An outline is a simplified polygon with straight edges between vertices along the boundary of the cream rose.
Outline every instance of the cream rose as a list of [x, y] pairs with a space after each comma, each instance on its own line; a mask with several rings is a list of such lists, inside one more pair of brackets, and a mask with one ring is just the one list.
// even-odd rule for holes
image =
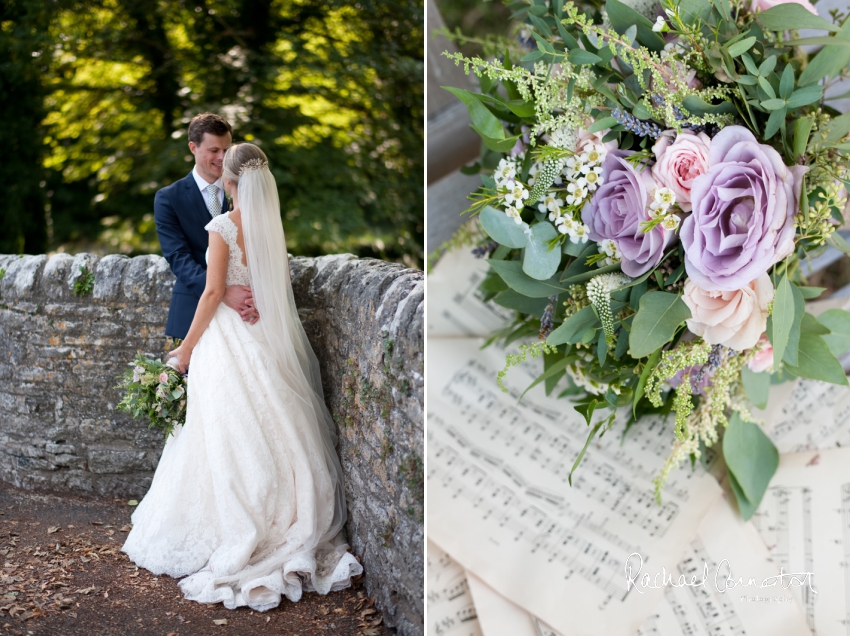
[[697, 287], [689, 278], [685, 283], [683, 299], [691, 311], [693, 317], [686, 321], [689, 330], [713, 345], [719, 344], [740, 351], [751, 348], [756, 345], [765, 330], [768, 313], [768, 306], [774, 296], [774, 289], [769, 276], [765, 273], [737, 291], [707, 291]]
[[711, 138], [704, 133], [696, 134], [687, 130], [682, 130], [671, 143], [671, 139], [675, 133], [667, 130], [657, 141], [652, 149], [657, 161], [652, 168], [652, 174], [656, 181], [673, 191], [682, 210], [688, 212], [692, 211], [691, 194], [691, 187], [694, 179], [709, 170], [709, 153]]
[[807, 0], [752, 0], [751, 7], [751, 12], [755, 12], [758, 10], [765, 11], [776, 6], [783, 4], [794, 3], [799, 4], [815, 15], [818, 15], [816, 8]]

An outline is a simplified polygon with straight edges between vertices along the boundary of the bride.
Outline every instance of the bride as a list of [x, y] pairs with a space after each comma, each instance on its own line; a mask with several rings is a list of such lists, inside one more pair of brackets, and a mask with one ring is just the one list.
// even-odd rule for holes
[[[363, 568], [348, 550], [342, 533], [346, 511], [334, 426], [323, 400], [318, 364], [298, 317], [292, 291], [277, 188], [264, 153], [255, 145], [244, 143], [231, 146], [224, 158], [224, 187], [233, 199], [233, 211], [216, 217], [207, 225], [209, 244], [206, 286], [184, 343], [171, 353], [182, 372], [192, 363], [186, 422], [167, 441], [148, 492], [132, 516], [133, 527], [122, 549], [138, 565], [158, 575], [164, 573], [176, 578], [186, 598], [203, 603], [221, 602], [230, 609], [246, 605], [261, 612], [279, 605], [282, 595], [296, 602], [306, 590], [324, 594], [347, 587]], [[227, 285], [251, 285], [261, 319], [252, 326], [221, 302]]]

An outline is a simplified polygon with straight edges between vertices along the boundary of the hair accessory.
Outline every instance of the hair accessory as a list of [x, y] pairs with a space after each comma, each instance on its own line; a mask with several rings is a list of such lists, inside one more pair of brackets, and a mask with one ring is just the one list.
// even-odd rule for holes
[[239, 173], [240, 176], [245, 172], [252, 170], [256, 170], [264, 167], [268, 167], [268, 161], [258, 158], [254, 158], [247, 161], [240, 166]]

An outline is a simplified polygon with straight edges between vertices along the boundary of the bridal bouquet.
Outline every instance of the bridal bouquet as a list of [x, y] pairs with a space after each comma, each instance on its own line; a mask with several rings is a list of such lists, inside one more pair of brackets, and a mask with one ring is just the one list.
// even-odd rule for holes
[[[469, 197], [487, 238], [476, 247], [477, 256], [486, 256], [491, 269], [480, 288], [486, 298], [516, 311], [516, 321], [494, 337], [508, 344], [532, 335], [539, 338], [508, 358], [505, 370], [530, 356], [543, 356], [544, 371], [534, 383], [573, 399], [590, 427], [586, 446], [612, 426], [619, 406], [631, 409], [627, 428], [649, 413], [673, 414], [672, 450], [655, 482], [657, 497], [671, 470], [719, 440], [741, 513], [747, 519], [754, 513], [778, 464], [778, 451], [759, 427], [750, 406], [765, 406], [770, 385], [796, 376], [847, 385], [838, 356], [850, 347], [850, 312], [832, 309], [816, 317], [806, 311], [806, 300], [818, 297], [825, 289], [807, 286], [801, 264], [831, 246], [850, 252], [840, 233], [850, 174], [850, 118], [829, 107], [823, 91], [832, 79], [846, 76], [850, 52], [850, 18], [837, 12], [831, 21], [818, 17], [807, 0], [781, 4], [782, 0], [664, 0], [634, 9], [618, 0], [581, 8], [563, 0], [535, 0], [509, 4], [525, 23], [528, 46], [518, 45], [491, 59], [449, 56], [480, 78], [481, 93], [447, 87], [465, 104], [486, 151], [472, 171], [482, 172], [483, 187]], [[824, 35], [800, 39], [795, 29], [819, 30]], [[594, 423], [594, 416], [603, 406], [615, 412]], [[802, 45], [820, 47], [808, 54]]]
[[185, 424], [186, 414], [186, 378], [172, 367], [158, 359], [152, 360], [139, 353], [134, 360], [127, 365], [131, 368], [119, 377], [120, 382], [115, 388], [123, 391], [123, 396], [116, 409], [131, 414], [134, 419], [145, 417], [149, 420], [149, 429], [155, 428], [163, 432], [166, 438], [172, 433], [175, 426]]

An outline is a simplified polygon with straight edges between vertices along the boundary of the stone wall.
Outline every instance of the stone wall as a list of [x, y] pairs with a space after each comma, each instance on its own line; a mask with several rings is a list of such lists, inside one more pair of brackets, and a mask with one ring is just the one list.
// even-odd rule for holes
[[[0, 270], [6, 270], [0, 284], [0, 478], [23, 487], [141, 499], [148, 488], [164, 442], [160, 434], [114, 410], [117, 400], [116, 379], [138, 350], [159, 358], [167, 349], [164, 327], [174, 279], [165, 260], [158, 256], [53, 255], [0, 256]], [[340, 431], [339, 453], [345, 476], [349, 518], [347, 528], [350, 545], [364, 563], [366, 588], [384, 614], [385, 622], [403, 635], [423, 634], [423, 578], [424, 538], [423, 519], [424, 283], [422, 273], [377, 260], [334, 255], [291, 259], [294, 292], [304, 326], [321, 363], [326, 400]]]

